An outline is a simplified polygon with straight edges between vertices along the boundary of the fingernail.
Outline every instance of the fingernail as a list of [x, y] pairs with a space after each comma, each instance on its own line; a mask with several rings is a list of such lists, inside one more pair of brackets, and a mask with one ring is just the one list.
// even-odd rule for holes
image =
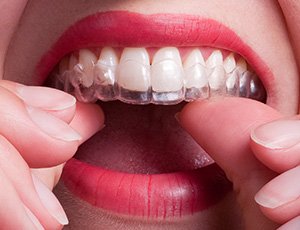
[[24, 205], [23, 205], [25, 210], [27, 214], [27, 215], [33, 224], [35, 225], [36, 229], [40, 230], [44, 230], [43, 226], [41, 224], [35, 215]]
[[26, 86], [19, 84], [16, 87], [16, 94], [27, 104], [31, 106], [41, 108], [45, 110], [64, 110], [71, 107], [75, 105], [76, 101], [75, 97], [62, 91], [52, 88], [47, 87], [31, 86]]
[[255, 196], [255, 198], [254, 198], [256, 202], [257, 203], [262, 206], [267, 208], [271, 208], [273, 209], [278, 207], [286, 203], [284, 202], [279, 200], [273, 197], [267, 195], [267, 194], [260, 192], [258, 192]]
[[300, 142], [300, 120], [279, 120], [272, 122], [268, 123], [261, 126], [252, 131], [251, 136], [252, 140], [258, 144], [271, 149], [281, 149], [288, 148], [292, 147]]
[[51, 137], [65, 141], [79, 141], [81, 140], [81, 136], [66, 123], [52, 115], [44, 111], [34, 107], [29, 106], [25, 106], [31, 119], [40, 129]]
[[58, 200], [53, 193], [49, 190], [47, 186], [40, 181], [36, 176], [32, 174], [33, 182], [36, 190], [42, 203], [44, 206], [55, 219], [62, 225], [67, 225], [69, 222], [67, 216]]
[[262, 188], [260, 190], [255, 196], [255, 201], [259, 204], [264, 207], [271, 208], [276, 208], [285, 204], [287, 204], [296, 200], [299, 198], [300, 190], [300, 185], [298, 184], [300, 172], [300, 165], [281, 174], [272, 180], [268, 183]]

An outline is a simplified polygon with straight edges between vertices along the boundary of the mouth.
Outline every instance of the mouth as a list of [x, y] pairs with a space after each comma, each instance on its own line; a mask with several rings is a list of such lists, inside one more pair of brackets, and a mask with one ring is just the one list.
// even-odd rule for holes
[[66, 187], [78, 197], [99, 208], [115, 214], [163, 220], [176, 219], [203, 211], [216, 204], [231, 190], [232, 186], [222, 171], [202, 148], [180, 127], [175, 118], [175, 114], [179, 112], [185, 104], [191, 101], [218, 96], [229, 96], [244, 97], [272, 104], [269, 95], [273, 93], [270, 87], [273, 77], [264, 62], [230, 29], [213, 20], [187, 15], [144, 15], [126, 12], [106, 12], [90, 16], [81, 20], [67, 30], [42, 59], [37, 68], [38, 81], [56, 87], [74, 95], [79, 101], [98, 103], [104, 111], [106, 118], [106, 127], [81, 146], [75, 156], [65, 166], [62, 178]]

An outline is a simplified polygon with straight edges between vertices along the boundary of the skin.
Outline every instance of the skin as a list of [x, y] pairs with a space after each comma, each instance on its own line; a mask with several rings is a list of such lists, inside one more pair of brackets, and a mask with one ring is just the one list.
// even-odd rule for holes
[[[209, 1], [190, 0], [185, 2], [168, 0], [157, 3], [149, 0], [137, 1], [90, 1], [87, 5], [82, 1], [28, 1], [6, 1], [0, 9], [0, 32], [5, 35], [0, 37], [0, 73], [4, 78], [14, 82], [1, 82], [0, 87], [0, 96], [3, 102], [0, 106], [0, 130], [3, 139], [0, 143], [5, 152], [14, 153], [15, 158], [11, 159], [11, 166], [16, 165], [20, 167], [5, 167], [0, 164], [1, 187], [8, 188], [0, 192], [6, 204], [0, 207], [0, 220], [6, 227], [31, 229], [40, 223], [47, 229], [59, 229], [60, 225], [41, 204], [29, 173], [34, 173], [52, 190], [59, 177], [63, 163], [74, 154], [79, 144], [101, 128], [103, 124], [103, 112], [94, 105], [84, 105], [77, 103], [76, 109], [64, 109], [58, 113], [48, 111], [41, 100], [39, 109], [57, 118], [56, 122], [68, 124], [81, 135], [82, 139], [78, 141], [63, 141], [54, 139], [37, 128], [28, 117], [25, 106], [31, 103], [16, 96], [14, 81], [35, 86], [34, 68], [42, 56], [68, 27], [81, 18], [99, 11], [116, 10], [127, 10], [146, 14], [157, 13], [187, 13], [215, 19], [233, 29], [262, 59], [276, 78], [272, 84], [272, 105], [263, 105], [249, 100], [231, 99], [219, 99], [215, 101], [189, 103], [179, 116], [179, 122], [195, 139], [200, 144], [204, 146], [234, 184], [235, 192], [227, 196], [222, 202], [198, 215], [173, 223], [144, 222], [131, 218], [118, 217], [92, 207], [69, 194], [63, 185], [59, 185], [57, 192], [71, 222], [70, 227], [79, 229], [83, 226], [98, 227], [116, 229], [126, 225], [126, 229], [134, 229], [141, 225], [145, 229], [184, 228], [191, 229], [196, 228], [212, 229], [225, 226], [230, 229], [238, 229], [242, 227], [248, 229], [273, 229], [285, 223], [291, 226], [295, 223], [295, 217], [299, 216], [299, 200], [274, 208], [259, 207], [252, 198], [269, 181], [269, 191], [275, 188], [271, 183], [282, 178], [277, 175], [292, 171], [300, 163], [297, 148], [287, 149], [296, 158], [290, 163], [283, 162], [278, 166], [277, 156], [287, 151], [283, 148], [274, 155], [274, 149], [263, 147], [255, 140], [249, 141], [251, 133], [265, 123], [289, 115], [295, 115], [298, 111], [298, 75], [297, 64], [300, 60], [300, 40], [297, 30], [300, 20], [299, 12], [300, 4], [296, 1], [266, 1], [254, 0], [250, 3], [245, 1], [238, 4], [233, 0], [223, 1], [219, 0]], [[27, 135], [25, 131], [29, 128], [35, 136], [36, 143], [41, 143], [33, 149], [29, 147], [34, 144], [33, 138], [28, 139], [29, 144], [23, 144], [18, 140]], [[26, 188], [13, 176], [18, 171], [29, 184]], [[20, 204], [24, 204], [38, 220], [30, 219], [28, 213]], [[50, 153], [42, 152], [50, 146], [59, 146]], [[286, 181], [299, 175], [291, 173], [281, 180]], [[11, 210], [17, 210], [17, 215], [13, 218], [7, 214]], [[84, 125], [78, 123], [78, 116], [87, 121]], [[230, 156], [224, 155], [220, 149], [232, 152]], [[33, 166], [39, 168], [58, 166], [53, 168], [30, 170]], [[49, 159], [36, 155], [36, 151], [49, 157]], [[234, 136], [233, 141], [225, 141], [227, 136]], [[16, 126], [2, 124], [7, 120]], [[220, 218], [222, 211], [227, 221]], [[204, 136], [203, 133], [211, 133], [213, 136]], [[10, 207], [7, 212], [2, 207]], [[249, 109], [249, 113], [245, 113], [245, 108]], [[21, 174], [20, 168], [26, 173]], [[255, 116], [251, 111], [257, 111]], [[233, 128], [232, 123], [237, 124]], [[210, 118], [211, 122], [206, 121]]]

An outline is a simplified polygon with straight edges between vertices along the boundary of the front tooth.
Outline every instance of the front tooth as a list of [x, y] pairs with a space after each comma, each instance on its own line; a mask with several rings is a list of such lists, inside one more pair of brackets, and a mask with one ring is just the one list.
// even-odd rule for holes
[[208, 68], [212, 69], [216, 67], [216, 66], [223, 65], [223, 56], [221, 51], [220, 50], [216, 50], [212, 52], [212, 53], [207, 60], [206, 63], [207, 68]]
[[145, 48], [125, 48], [122, 54], [118, 68], [118, 73], [117, 82], [119, 86], [127, 90], [142, 92], [147, 91], [150, 87], [150, 61], [148, 53]]
[[152, 102], [156, 104], [176, 104], [184, 99], [184, 84], [183, 80], [184, 76], [181, 59], [178, 49], [173, 47], [169, 47], [158, 50], [154, 56], [151, 68], [151, 74], [152, 96]]
[[175, 62], [179, 65], [181, 66], [182, 64], [181, 57], [179, 51], [176, 47], [166, 47], [158, 50], [154, 56], [152, 62], [152, 64], [155, 64], [162, 61], [167, 60], [171, 60]]
[[232, 52], [230, 55], [225, 58], [223, 65], [224, 65], [224, 70], [225, 68], [226, 73], [231, 73], [236, 67], [236, 62], [234, 56], [234, 55]]
[[96, 55], [94, 53], [87, 49], [83, 49], [79, 51], [79, 65], [82, 66], [83, 74], [82, 82], [83, 86], [88, 87], [92, 86], [93, 82], [93, 72], [94, 64], [96, 63], [97, 59]]
[[202, 64], [200, 65], [205, 66], [205, 62], [201, 52], [199, 49], [193, 49], [184, 62], [184, 69], [187, 69], [197, 64]]
[[154, 55], [151, 70], [151, 80], [152, 90], [155, 92], [173, 92], [182, 90], [183, 86], [183, 75], [184, 77], [181, 59], [179, 52], [177, 48], [169, 47], [171, 48], [163, 48], [157, 51], [158, 52]]
[[185, 100], [189, 100], [187, 101], [193, 100], [199, 98], [207, 98], [208, 96], [208, 79], [204, 60], [200, 50], [196, 49], [190, 53], [190, 54], [184, 62], [183, 65], [185, 75], [184, 79], [186, 91], [185, 94]]

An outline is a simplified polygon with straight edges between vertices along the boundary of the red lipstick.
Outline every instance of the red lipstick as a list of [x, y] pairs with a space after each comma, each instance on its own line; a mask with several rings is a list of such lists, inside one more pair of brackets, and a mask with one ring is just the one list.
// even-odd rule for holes
[[213, 19], [209, 19], [197, 16], [182, 14], [160, 14], [146, 15], [123, 11], [115, 11], [111, 12], [105, 12], [92, 15], [82, 19], [66, 30], [53, 46], [50, 51], [46, 53], [38, 64], [36, 70], [39, 77], [39, 83], [43, 83], [49, 73], [60, 60], [67, 54], [81, 48], [110, 46], [113, 47], [161, 47], [165, 46], [186, 47], [199, 47], [204, 46], [225, 49], [239, 54], [248, 62], [260, 78], [267, 91], [274, 80], [274, 78], [268, 67], [258, 55], [245, 43], [241, 39], [236, 33], [226, 26]]
[[[73, 159], [66, 163], [63, 175], [64, 182], [68, 189], [84, 200], [102, 209], [122, 214], [162, 219], [177, 218], [186, 215], [191, 215], [215, 204], [219, 201], [232, 189], [232, 185], [216, 165], [211, 165], [194, 171], [151, 175], [129, 174], [108, 170]], [[246, 44], [229, 28], [212, 19], [206, 19], [198, 16], [175, 14], [166, 14], [144, 15], [136, 13], [116, 11], [100, 13], [86, 17], [67, 29], [40, 62], [37, 68], [37, 73], [42, 83], [53, 68], [61, 59], [65, 55], [80, 48], [109, 46], [114, 47], [161, 47], [165, 46], [188, 47], [199, 47], [203, 46], [219, 48], [235, 52], [244, 57], [260, 77], [267, 90], [273, 80], [273, 76], [266, 65], [250, 47]]]
[[140, 174], [130, 174], [107, 170], [99, 167], [93, 166], [75, 159], [71, 159], [65, 166], [63, 176], [64, 183], [69, 190], [79, 197], [93, 205], [105, 210], [117, 213], [154, 219], [168, 219], [179, 218], [188, 215], [192, 215], [199, 211], [203, 210], [220, 201], [228, 191], [232, 189], [231, 185], [227, 180], [222, 170], [215, 164], [200, 169], [182, 172], [163, 174], [146, 175]]

